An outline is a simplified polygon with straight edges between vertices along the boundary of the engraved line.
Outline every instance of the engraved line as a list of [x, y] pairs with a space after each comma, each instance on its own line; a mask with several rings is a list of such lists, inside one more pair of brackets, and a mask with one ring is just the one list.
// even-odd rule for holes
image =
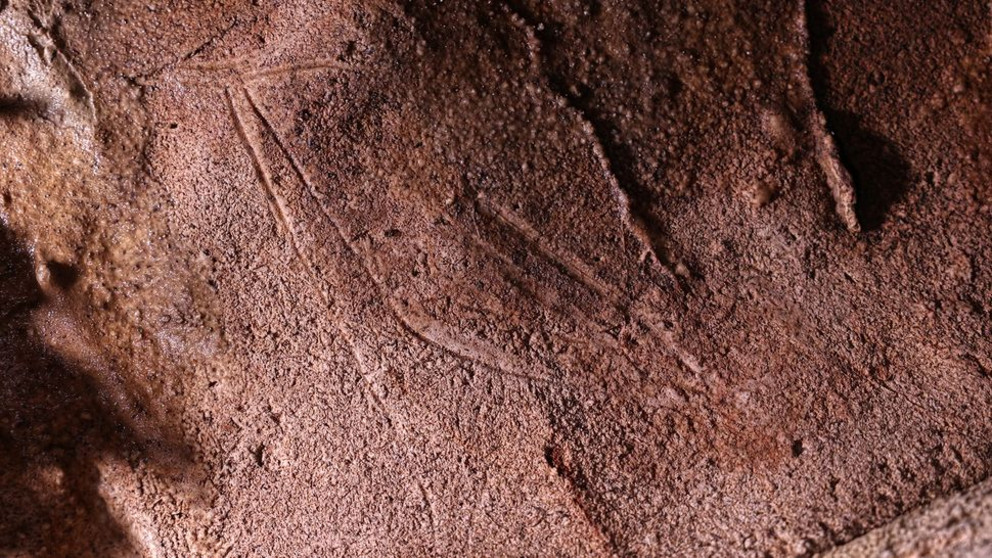
[[[274, 199], [279, 200], [275, 196], [267, 166], [262, 161], [262, 157], [248, 135], [230, 89], [228, 87], [227, 92], [233, 114], [240, 134], [250, 153], [267, 194]], [[289, 234], [289, 239], [295, 253], [303, 265], [312, 283], [325, 305], [329, 308], [333, 308], [330, 296], [325, 292], [322, 281], [317, 278], [312, 265], [301, 251], [295, 232], [288, 221], [284, 220], [283, 223]], [[334, 319], [333, 322], [351, 350], [361, 371], [363, 379], [367, 381], [371, 376], [370, 368], [365, 358], [347, 329], [342, 325], [338, 319]], [[279, 210], [279, 214], [285, 219], [286, 214], [283, 208], [276, 206]], [[373, 393], [372, 396], [376, 403], [381, 404], [377, 395]]]
[[850, 173], [841, 160], [836, 141], [829, 129], [827, 120], [819, 104], [810, 71], [812, 55], [811, 42], [807, 12], [809, 8], [807, 1], [803, 0], [800, 4], [796, 23], [799, 40], [805, 59], [805, 68], [802, 81], [811, 105], [810, 113], [807, 120], [807, 124], [813, 136], [816, 158], [825, 176], [835, 203], [835, 212], [847, 229], [851, 232], [859, 232], [861, 228], [855, 208], [857, 199], [854, 183]]
[[[333, 217], [322, 202], [326, 197], [318, 193], [298, 162], [277, 133], [250, 90], [245, 88], [246, 96], [252, 108], [272, 134], [277, 144], [286, 156], [295, 172], [317, 202], [322, 212], [332, 225], [340, 239], [350, 254], [360, 265], [393, 316], [406, 332], [422, 342], [469, 362], [479, 362], [488, 368], [515, 378], [543, 382], [549, 381], [553, 374], [547, 373], [542, 377], [521, 372], [508, 370], [499, 364], [498, 359], [486, 354], [481, 354], [485, 359], [478, 357], [479, 349], [471, 344], [459, 343], [461, 349], [456, 349], [426, 335], [413, 326], [405, 315], [398, 310], [392, 297], [384, 293], [381, 283], [375, 276], [365, 260], [348, 240], [336, 218]], [[449, 335], [441, 333], [446, 340], [454, 341]], [[444, 328], [432, 328], [436, 331]], [[474, 351], [477, 357], [471, 356]]]

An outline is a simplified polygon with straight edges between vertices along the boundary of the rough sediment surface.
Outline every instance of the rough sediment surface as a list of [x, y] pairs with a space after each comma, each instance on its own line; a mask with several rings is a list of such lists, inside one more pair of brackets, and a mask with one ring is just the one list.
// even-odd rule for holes
[[802, 556], [829, 550], [922, 505], [980, 482], [992, 472], [992, 90], [992, 8], [985, 2], [610, 2], [558, 0], [359, 2], [0, 0], [0, 553], [13, 556], [638, 555]]
[[825, 554], [825, 558], [864, 558], [882, 556], [952, 556], [960, 558], [983, 558], [992, 554], [992, 481], [986, 480], [967, 489], [931, 503], [924, 508], [907, 513], [890, 523], [851, 542], [836, 548]]

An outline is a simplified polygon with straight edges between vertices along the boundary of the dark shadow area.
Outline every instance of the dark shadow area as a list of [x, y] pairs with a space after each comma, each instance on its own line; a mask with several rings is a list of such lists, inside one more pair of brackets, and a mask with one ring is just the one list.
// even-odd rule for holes
[[47, 114], [49, 107], [43, 100], [24, 97], [22, 96], [0, 96], [0, 118], [27, 118], [35, 116], [39, 116]]
[[[140, 435], [116, 397], [109, 396], [91, 372], [67, 364], [44, 345], [32, 327], [31, 314], [47, 301], [35, 281], [31, 256], [20, 247], [6, 228], [0, 226], [0, 407], [0, 556], [14, 551], [41, 557], [108, 557], [129, 549], [128, 537], [109, 512], [100, 492], [101, 476], [98, 464], [109, 460], [144, 463], [157, 471], [184, 461], [179, 444], [165, 440], [157, 427], [153, 436]], [[162, 459], [166, 452], [174, 457]]]
[[883, 223], [891, 207], [906, 195], [911, 179], [911, 170], [894, 143], [865, 127], [859, 115], [838, 110], [830, 106], [827, 93], [831, 83], [829, 71], [824, 62], [828, 47], [835, 30], [822, 2], [817, 0], [807, 0], [806, 13], [810, 44], [809, 72], [815, 102], [826, 118], [828, 128], [834, 135], [842, 162], [851, 174], [854, 182], [857, 199], [856, 212], [863, 230], [869, 231], [878, 229]]
[[885, 138], [863, 127], [858, 116], [847, 112], [836, 112], [827, 115], [839, 144], [840, 156], [851, 174], [855, 185], [857, 197], [856, 212], [863, 229], [867, 231], [878, 229], [883, 223], [892, 206], [904, 197], [911, 182], [909, 164], [903, 159], [895, 145]]

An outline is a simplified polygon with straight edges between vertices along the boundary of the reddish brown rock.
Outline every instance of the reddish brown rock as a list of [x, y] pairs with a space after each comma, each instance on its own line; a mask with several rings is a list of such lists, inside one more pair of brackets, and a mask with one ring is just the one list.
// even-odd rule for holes
[[823, 552], [987, 477], [992, 461], [990, 119], [990, 12], [981, 2], [763, 2], [743, 7], [715, 0], [688, 3], [547, 1], [204, 3], [10, 0], [0, 11], [0, 215], [3, 219], [0, 288], [3, 405], [0, 409], [0, 549], [13, 555], [69, 556], [582, 555], [800, 556]]

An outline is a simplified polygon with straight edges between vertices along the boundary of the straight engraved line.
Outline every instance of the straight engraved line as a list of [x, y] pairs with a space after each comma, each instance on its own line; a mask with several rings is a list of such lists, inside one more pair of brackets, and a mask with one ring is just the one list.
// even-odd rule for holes
[[[885, 391], [904, 402], [911, 407], [915, 409], [916, 413], [924, 422], [932, 420], [942, 425], [948, 429], [952, 429], [948, 422], [939, 413], [935, 413], [910, 397], [912, 396], [904, 391], [895, 389], [884, 382], [876, 378], [869, 373], [864, 376], [868, 382], [880, 390]], [[842, 362], [840, 355], [836, 351], [830, 350], [837, 362]]]
[[132, 79], [139, 79], [148, 80], [153, 79], [170, 69], [173, 71], [181, 71], [185, 69], [186, 63], [194, 59], [209, 47], [218, 41], [222, 41], [239, 23], [236, 17], [228, 23], [225, 27], [212, 34], [188, 52], [172, 60], [165, 62], [150, 70], [131, 76]]
[[[214, 62], [207, 62], [187, 64], [174, 68], [180, 70], [184, 69], [209, 71], [214, 69], [225, 70], [239, 70], [242, 63], [249, 63], [253, 59], [257, 59], [259, 55], [265, 55], [271, 59], [280, 57], [290, 48], [292, 43], [308, 32], [304, 26], [293, 30], [278, 41], [266, 43], [264, 52], [257, 51], [253, 53], [239, 56], [233, 56]], [[187, 57], [182, 61], [188, 61], [191, 57]]]
[[482, 486], [474, 499], [473, 505], [469, 515], [466, 538], [467, 542], [465, 550], [465, 555], [468, 555], [470, 550], [475, 550], [473, 542], [475, 531], [475, 518], [480, 504], [481, 498], [486, 492], [489, 486], [489, 479], [488, 475], [484, 473]]
[[431, 524], [432, 536], [432, 553], [437, 552], [438, 537], [437, 534], [437, 523], [433, 500], [428, 494], [428, 492], [424, 486], [422, 481], [419, 478], [416, 482], [422, 497], [426, 504]]
[[[445, 332], [443, 326], [438, 327], [438, 321], [427, 319], [429, 323], [418, 328], [413, 326], [403, 314], [397, 311], [389, 297], [385, 297], [390, 308], [395, 317], [400, 321], [406, 331], [422, 342], [451, 354], [464, 361], [471, 363], [478, 362], [489, 368], [494, 369], [503, 374], [522, 379], [539, 382], [548, 382], [553, 375], [542, 364], [533, 364], [545, 372], [542, 376], [538, 376], [515, 370], [508, 370], [505, 365], [499, 365], [499, 355], [479, 344], [471, 341], [465, 342], [449, 335]], [[526, 367], [516, 362], [513, 366], [518, 369]], [[430, 336], [421, 331], [430, 331]]]
[[[510, 14], [511, 19], [526, 35], [534, 67], [552, 93], [558, 96], [565, 106], [576, 112], [585, 132], [592, 141], [593, 151], [598, 160], [617, 203], [622, 224], [635, 236], [642, 246], [641, 262], [650, 256], [656, 263], [658, 268], [677, 286], [681, 285], [677, 268], [661, 241], [658, 228], [651, 220], [643, 199], [635, 201], [632, 195], [643, 189], [633, 176], [628, 176], [626, 185], [622, 183], [613, 165], [613, 160], [607, 150], [609, 139], [597, 126], [596, 118], [546, 72], [542, 67], [541, 43], [536, 34], [535, 23], [511, 0], [507, 0], [504, 4]], [[677, 345], [670, 332], [665, 332], [665, 340], [672, 348], [679, 362], [690, 370], [698, 374], [703, 370], [697, 359]], [[644, 198], [645, 192], [640, 192], [639, 198]]]
[[327, 69], [346, 70], [352, 68], [348, 64], [332, 59], [318, 59], [308, 60], [296, 63], [259, 68], [243, 68], [248, 60], [248, 56], [235, 59], [191, 65], [186, 65], [176, 68], [177, 73], [200, 73], [231, 72], [248, 79], [276, 76], [288, 73], [327, 70]]
[[[270, 212], [277, 225], [287, 230], [292, 235], [284, 209], [280, 205], [272, 186], [268, 170], [262, 163], [260, 154], [249, 137], [241, 115], [235, 103], [231, 87], [226, 87], [225, 92], [238, 134], [249, 152], [261, 186], [263, 194], [268, 204]], [[295, 243], [295, 238], [291, 238], [291, 242], [298, 257], [300, 256], [298, 248]]]
[[[565, 269], [568, 274], [605, 298], [612, 308], [623, 314], [629, 314], [632, 310], [629, 306], [620, 302], [622, 298], [609, 286], [598, 282], [584, 265], [576, 261], [568, 262], [565, 257], [555, 251], [542, 240], [540, 234], [524, 220], [488, 200], [484, 194], [479, 192], [477, 205], [484, 216], [493, 217], [504, 223], [513, 231], [539, 250], [547, 259]], [[703, 368], [695, 357], [680, 347], [670, 332], [666, 331], [661, 334], [678, 362], [684, 367], [697, 374], [702, 372]], [[597, 284], [601, 289], [596, 289]]]
[[[273, 199], [278, 200], [272, 186], [268, 168], [262, 161], [262, 157], [254, 144], [250, 139], [234, 100], [231, 90], [227, 87], [227, 94], [235, 121], [240, 134], [248, 149], [267, 195]], [[282, 223], [286, 227], [291, 245], [298, 259], [302, 262], [311, 281], [325, 305], [330, 308], [332, 304], [330, 296], [324, 291], [323, 282], [319, 281], [315, 273], [312, 265], [303, 254], [294, 231], [285, 216], [284, 209], [276, 205], [279, 214], [283, 219]], [[363, 379], [367, 381], [372, 375], [368, 364], [349, 332], [335, 318], [334, 323], [339, 332], [346, 341], [361, 370]], [[378, 405], [383, 405], [375, 393], [371, 395]], [[251, 102], [245, 88], [246, 98]]]
[[551, 261], [560, 265], [568, 274], [601, 296], [608, 298], [615, 305], [620, 298], [619, 293], [610, 286], [603, 283], [597, 279], [592, 271], [581, 262], [571, 257], [567, 258], [554, 250], [533, 227], [513, 213], [490, 201], [486, 195], [480, 192], [477, 197], [477, 205], [483, 214], [502, 222], [515, 231], [529, 243], [534, 246]]
[[[483, 250], [504, 263], [516, 279], [527, 285], [527, 290], [531, 291], [538, 299], [584, 323], [589, 329], [593, 336], [611, 348], [638, 373], [646, 376], [645, 369], [635, 361], [634, 356], [615, 339], [598, 331], [603, 324], [582, 308], [570, 302], [563, 301], [555, 292], [546, 293], [546, 289], [541, 288], [541, 283], [530, 278], [526, 269], [522, 267], [472, 231], [464, 230], [466, 237]], [[691, 355], [686, 354], [671, 338], [666, 337], [671, 351], [670, 356], [674, 357], [675, 363], [698, 374], [702, 370]], [[672, 384], [687, 392], [704, 395], [702, 391], [690, 385]], [[624, 311], [619, 306], [611, 305], [615, 310]]]
[[563, 302], [558, 294], [542, 288], [540, 283], [530, 278], [526, 270], [515, 263], [486, 241], [473, 233], [466, 231], [466, 235], [470, 241], [486, 252], [504, 263], [511, 272], [515, 279], [526, 285], [526, 289], [532, 293], [542, 304], [546, 304], [568, 315], [587, 326], [591, 334], [617, 351], [624, 360], [639, 373], [644, 374], [643, 369], [633, 361], [625, 349], [608, 336], [600, 333], [600, 329], [604, 324], [598, 322], [583, 309], [569, 302]]
[[826, 117], [819, 105], [813, 83], [810, 66], [813, 54], [807, 13], [809, 10], [808, 1], [802, 0], [799, 5], [797, 21], [798, 32], [805, 59], [805, 71], [803, 84], [807, 91], [811, 108], [807, 124], [811, 131], [814, 141], [814, 147], [817, 160], [825, 176], [835, 203], [835, 213], [850, 232], [859, 232], [861, 228], [856, 211], [856, 191], [852, 177], [840, 157], [836, 141], [830, 131]]
[[[58, 60], [64, 65], [70, 77], [83, 94], [85, 101], [85, 105], [89, 112], [93, 124], [97, 123], [97, 117], [93, 93], [86, 83], [81, 74], [64, 50], [65, 43], [52, 34], [53, 25], [48, 23], [33, 10], [29, 10], [28, 14], [32, 22], [40, 28], [49, 42]], [[29, 37], [29, 41], [37, 48], [41, 46]], [[53, 17], [50, 12], [45, 19]]]
[[224, 71], [238, 71], [244, 63], [250, 60], [250, 56], [243, 56], [232, 59], [222, 60], [214, 62], [206, 62], [191, 64], [187, 64], [177, 67], [174, 71], [178, 73], [191, 72], [189, 73], [199, 72], [206, 73]]
[[[401, 438], [409, 439], [411, 435], [404, 420], [404, 413], [385, 403], [373, 389], [362, 390], [371, 399], [373, 406], [386, 416], [390, 423], [399, 433]], [[365, 371], [369, 369], [351, 336], [338, 321], [333, 322], [346, 341], [360, 367]], [[443, 427], [445, 437], [457, 444], [468, 454], [476, 454], [475, 450], [461, 437], [447, 427]], [[320, 282], [312, 272], [312, 266], [306, 265], [307, 269], [311, 278], [326, 304], [330, 306], [330, 299], [319, 287]], [[366, 384], [371, 385], [372, 374], [365, 372], [361, 378]], [[411, 404], [421, 412], [427, 412], [426, 408], [416, 403]], [[427, 499], [433, 519], [434, 516], [434, 506], [432, 501]], [[436, 521], [432, 520], [432, 525], [435, 532], [435, 542], [436, 540]]]
[[330, 69], [342, 70], [351, 68], [348, 65], [332, 59], [316, 59], [293, 64], [281, 65], [253, 70], [243, 73], [247, 78], [267, 77], [297, 72], [319, 71]]

